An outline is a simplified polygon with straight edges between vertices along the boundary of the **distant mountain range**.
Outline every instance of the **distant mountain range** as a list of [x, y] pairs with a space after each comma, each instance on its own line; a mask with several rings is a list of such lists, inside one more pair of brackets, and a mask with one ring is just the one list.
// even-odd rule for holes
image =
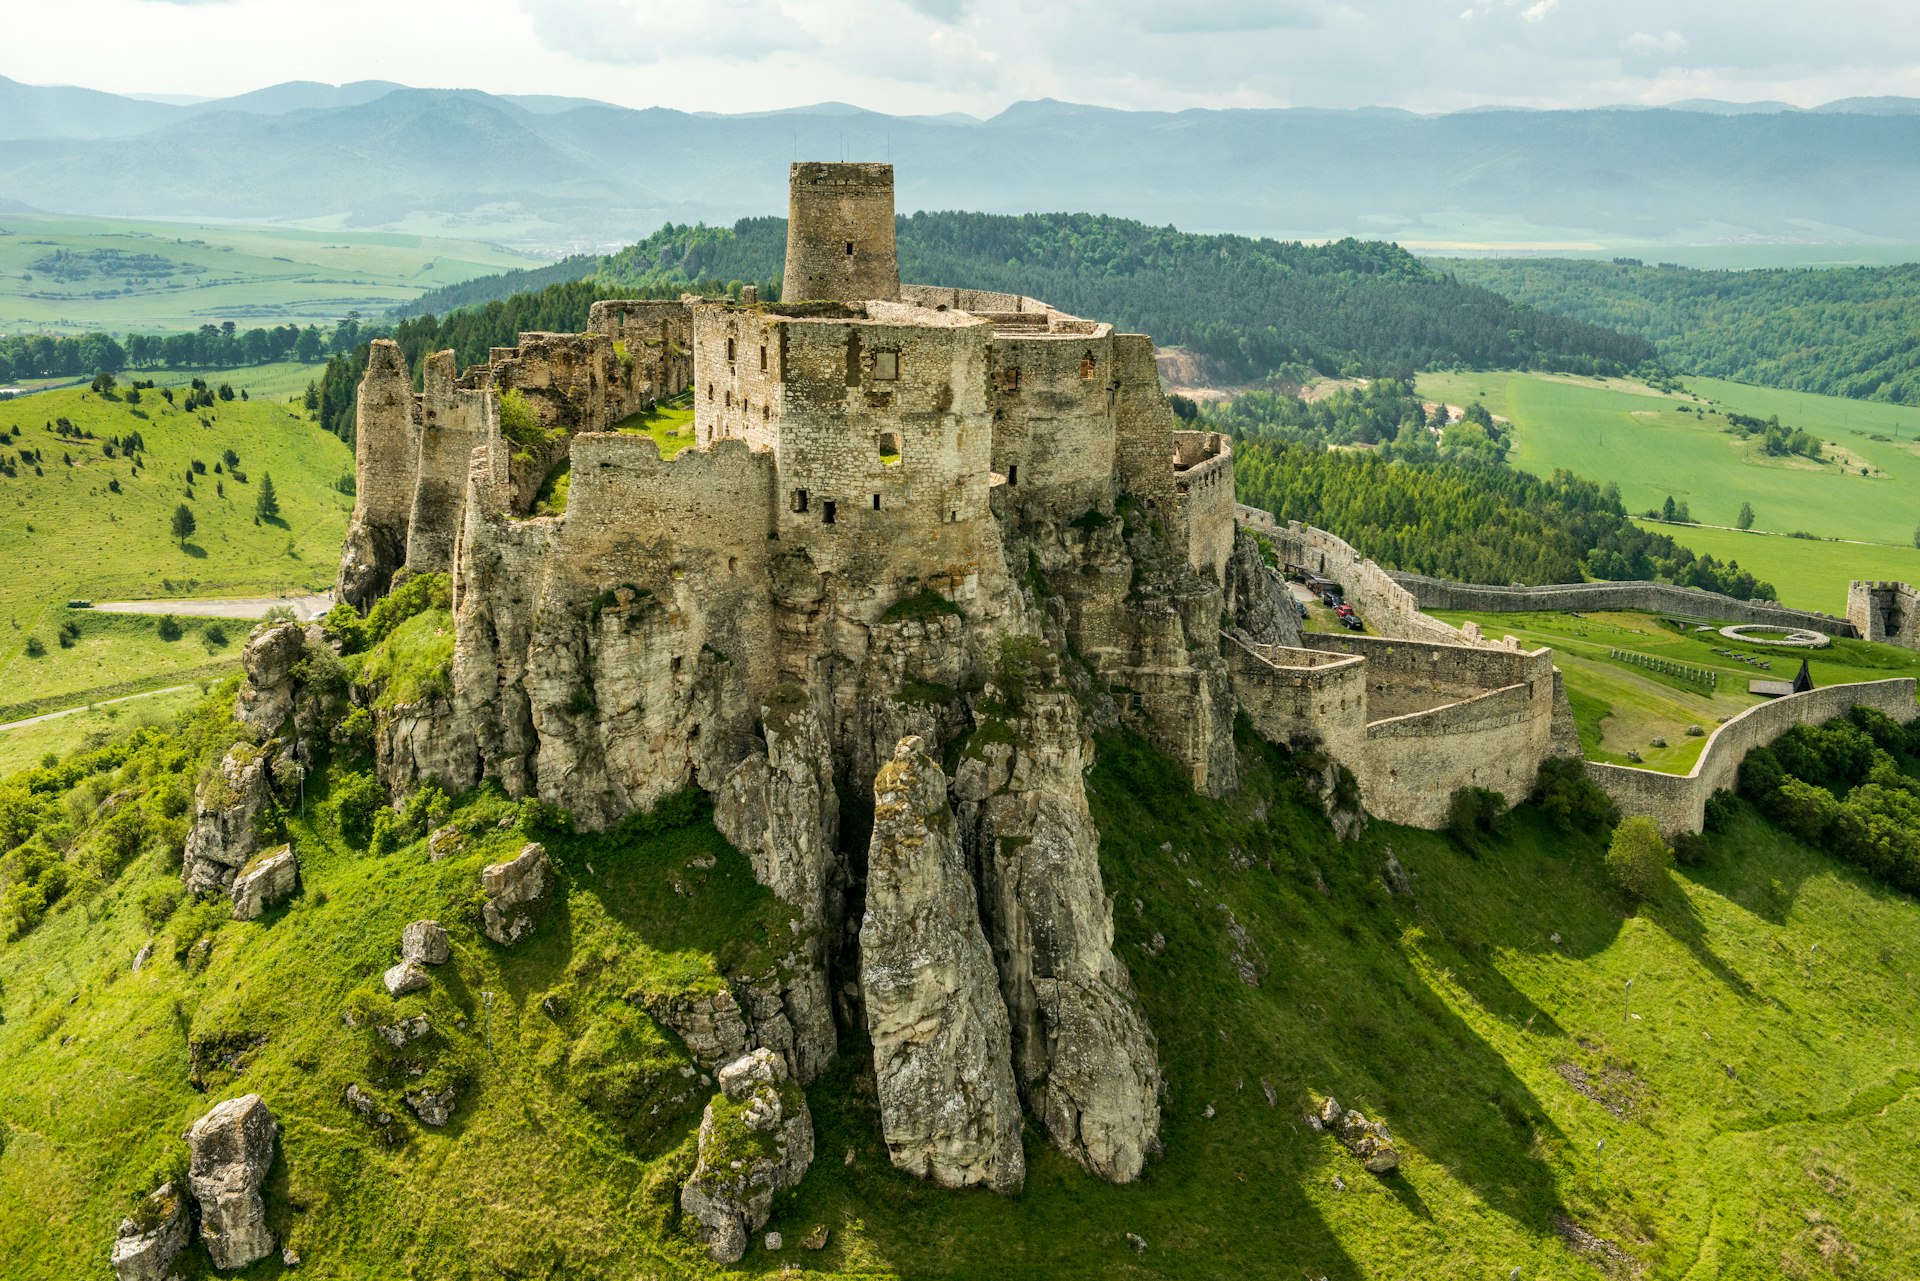
[[1920, 99], [1852, 99], [1805, 111], [1778, 103], [1689, 102], [1668, 108], [1535, 111], [1495, 108], [1427, 117], [1395, 109], [1130, 112], [1044, 100], [1018, 103], [992, 118], [890, 116], [836, 103], [740, 116], [623, 108], [582, 99], [414, 89], [377, 80], [337, 86], [295, 81], [230, 98], [186, 103], [140, 99], [76, 88], [27, 86], [0, 77], [0, 208], [121, 216], [293, 220], [466, 235], [555, 251], [623, 245], [667, 221], [730, 223], [741, 216], [784, 212], [787, 162], [795, 158], [890, 158], [898, 168], [900, 209], [1103, 212], [1189, 229], [1314, 238], [1352, 235], [1431, 245], [1524, 247], [1761, 241], [1824, 243], [1920, 240]]

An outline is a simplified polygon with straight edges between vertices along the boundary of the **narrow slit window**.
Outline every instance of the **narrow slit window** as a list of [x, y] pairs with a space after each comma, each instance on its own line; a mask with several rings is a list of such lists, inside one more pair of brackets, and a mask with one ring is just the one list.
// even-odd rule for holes
[[1004, 389], [1009, 392], [1018, 392], [1020, 385], [1020, 371], [1018, 367], [1011, 367], [1005, 371], [1003, 382]]
[[851, 257], [854, 253], [854, 242], [848, 240], [845, 244], [845, 254]]
[[707, 398], [709, 402], [712, 402], [714, 398], [714, 385], [710, 382], [707, 388]]
[[1010, 464], [1008, 468], [1007, 477], [1007, 483], [1011, 486], [1017, 484], [1017, 477], [1018, 469], [1017, 464]]
[[833, 500], [823, 500], [822, 508], [823, 518], [823, 524], [830, 525], [836, 523], [837, 503]]
[[873, 510], [877, 511], [881, 510], [881, 495], [877, 493], [872, 494], [872, 504]]
[[766, 371], [768, 367], [768, 351], [767, 346], [763, 344], [759, 349], [759, 367], [762, 372]]
[[728, 337], [726, 341], [726, 351], [727, 359], [730, 364], [735, 362], [736, 358], [736, 339], [732, 337]]

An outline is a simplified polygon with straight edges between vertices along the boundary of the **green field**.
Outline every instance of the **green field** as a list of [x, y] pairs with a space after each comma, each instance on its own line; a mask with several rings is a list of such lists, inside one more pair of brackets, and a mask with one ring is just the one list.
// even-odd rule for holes
[[221, 674], [237, 665], [251, 621], [177, 618], [180, 635], [171, 641], [163, 638], [158, 616], [95, 613], [61, 608], [46, 610], [43, 624], [32, 633], [42, 638], [44, 652], [36, 658], [22, 650], [13, 655], [0, 672], [0, 723], [104, 698]]
[[231, 320], [243, 328], [315, 323], [326, 327], [352, 311], [377, 315], [436, 287], [491, 273], [539, 265], [541, 261], [483, 242], [411, 234], [154, 222], [56, 215], [0, 214], [0, 331], [182, 331]]
[[146, 725], [162, 726], [204, 699], [207, 681], [161, 692], [139, 695], [33, 724], [0, 731], [0, 777], [40, 763], [48, 755], [63, 758], [77, 750], [94, 747]]
[[[1733, 560], [1775, 585], [1785, 603], [1840, 613], [1849, 577], [1920, 577], [1920, 552], [1913, 547], [1916, 520], [1920, 520], [1920, 409], [1785, 392], [1707, 379], [1691, 380], [1692, 394], [1666, 394], [1634, 382], [1533, 374], [1466, 373], [1421, 375], [1421, 395], [1459, 405], [1478, 401], [1516, 425], [1513, 465], [1543, 476], [1560, 467], [1590, 479], [1616, 482], [1629, 512], [1660, 508], [1668, 496], [1687, 503], [1693, 520], [1725, 530], [1660, 525], [1659, 530], [1694, 550]], [[1846, 465], [1765, 456], [1758, 443], [1730, 434], [1716, 408], [1768, 418], [1818, 435]], [[1756, 530], [1780, 534], [1802, 532], [1869, 545], [1743, 536], [1733, 528], [1742, 502], [1753, 505]]]
[[[1198, 798], [1171, 763], [1127, 739], [1104, 739], [1090, 785], [1117, 940], [1157, 1035], [1167, 1076], [1161, 1153], [1135, 1186], [1108, 1187], [1057, 1156], [1030, 1127], [1026, 1190], [1014, 1196], [939, 1190], [891, 1168], [879, 1133], [870, 1050], [849, 1033], [836, 1066], [810, 1090], [818, 1153], [804, 1183], [774, 1204], [782, 1251], [753, 1248], [738, 1275], [839, 1278], [1256, 1277], [1450, 1281], [1463, 1277], [1903, 1277], [1920, 1244], [1913, 1206], [1920, 1014], [1907, 977], [1920, 962], [1916, 908], [1746, 813], [1644, 907], [1624, 901], [1600, 871], [1597, 846], [1525, 809], [1472, 852], [1436, 834], [1374, 824], [1357, 845], [1339, 844], [1279, 753], [1246, 741], [1246, 788], [1225, 802]], [[417, 844], [375, 856], [342, 841], [319, 789], [290, 830], [303, 864], [300, 894], [256, 923], [178, 900], [178, 845], [154, 844], [98, 893], [74, 892], [24, 939], [0, 946], [0, 1252], [23, 1281], [90, 1274], [135, 1198], [182, 1158], [181, 1131], [214, 1100], [257, 1090], [279, 1118], [279, 1151], [266, 1189], [269, 1223], [316, 1277], [718, 1277], [673, 1209], [707, 1086], [687, 1087], [685, 1050], [617, 994], [695, 986], [761, 963], [782, 912], [708, 823], [587, 838], [541, 831], [561, 872], [557, 905], [525, 944], [496, 949], [462, 915], [482, 863], [518, 847], [526, 812], [476, 796], [454, 813], [471, 846], [438, 864]], [[449, 926], [454, 958], [408, 1006], [430, 1012], [438, 1067], [466, 1077], [452, 1125], [430, 1131], [401, 1116], [392, 1145], [346, 1110], [341, 1094], [382, 1062], [340, 1012], [378, 983], [404, 922], [428, 915]], [[1400, 1174], [1376, 1178], [1300, 1117], [1325, 1093], [1388, 1123], [1404, 1159]], [[110, 769], [75, 794], [164, 788], [192, 759], [127, 780]], [[1575, 1224], [1630, 1259], [1609, 1270], [1568, 1246]], [[1412, 877], [1412, 898], [1391, 897], [1379, 882], [1387, 845]], [[184, 1277], [212, 1276], [198, 1246], [181, 1259]], [[832, 1231], [818, 1254], [794, 1245], [815, 1224]], [[1256, 983], [1235, 973], [1234, 949], [1251, 950]], [[129, 958], [151, 938], [154, 961], [134, 976]], [[186, 1080], [197, 1047], [205, 1093]], [[230, 1066], [206, 1048], [241, 1045]]]
[[[334, 485], [353, 468], [350, 449], [288, 405], [265, 399], [223, 401], [191, 413], [172, 407], [150, 390], [137, 407], [80, 390], [62, 390], [0, 403], [0, 429], [11, 437], [0, 452], [16, 474], [0, 478], [0, 554], [10, 570], [0, 581], [0, 681], [8, 691], [0, 700], [14, 705], [56, 690], [82, 697], [96, 687], [161, 678], [186, 666], [125, 630], [148, 625], [141, 620], [87, 620], [125, 650], [78, 673], [67, 672], [77, 655], [56, 643], [68, 600], [263, 595], [322, 590], [331, 585], [353, 499]], [[137, 430], [147, 444], [138, 476], [124, 455], [108, 459], [105, 444]], [[256, 521], [255, 494], [271, 474], [282, 510], [278, 521]], [[170, 516], [184, 502], [195, 513], [197, 528], [181, 547], [169, 533]], [[245, 482], [212, 471], [227, 448], [237, 452]], [[66, 439], [47, 427], [60, 417], [96, 438]], [[185, 473], [196, 458], [206, 465], [188, 501]], [[36, 660], [25, 653], [29, 637], [37, 638], [46, 654]], [[22, 450], [42, 452], [38, 465], [18, 461]], [[246, 387], [245, 371], [229, 371], [235, 386]], [[245, 624], [228, 624], [236, 639], [244, 636]], [[193, 633], [176, 650], [195, 650]], [[217, 657], [195, 649], [202, 664]]]
[[[1675, 627], [1656, 615], [1623, 612], [1494, 614], [1435, 610], [1433, 615], [1456, 625], [1472, 619], [1491, 637], [1514, 635], [1529, 647], [1550, 646], [1562, 671], [1586, 755], [1593, 760], [1632, 764], [1626, 753], [1637, 751], [1645, 768], [1685, 774], [1718, 723], [1763, 700], [1747, 691], [1751, 680], [1791, 680], [1804, 656], [1816, 686], [1920, 675], [1920, 652], [1840, 638], [1818, 651], [1797, 651], [1730, 640], [1714, 630], [1698, 631], [1699, 619]], [[1626, 651], [1717, 674], [1718, 682], [1711, 687], [1657, 672], [1613, 656], [1613, 651]], [[1719, 655], [1715, 650], [1728, 650], [1771, 663], [1768, 669]], [[1687, 734], [1693, 725], [1702, 728], [1702, 735]]]

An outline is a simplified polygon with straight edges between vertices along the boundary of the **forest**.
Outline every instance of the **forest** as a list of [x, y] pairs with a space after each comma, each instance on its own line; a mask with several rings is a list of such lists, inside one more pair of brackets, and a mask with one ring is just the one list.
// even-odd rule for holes
[[[902, 216], [896, 221], [902, 279], [1027, 294], [1074, 313], [1153, 335], [1161, 346], [1186, 346], [1208, 359], [1214, 378], [1230, 381], [1350, 374], [1402, 374], [1437, 366], [1536, 368], [1583, 373], [1623, 371], [1647, 363], [1657, 354], [1647, 341], [1514, 304], [1486, 289], [1435, 273], [1397, 245], [1351, 240], [1315, 246], [1230, 235], [1195, 235], [1118, 218], [1080, 214], [1009, 216], [948, 212]], [[731, 228], [671, 225], [601, 261], [593, 279], [611, 286], [667, 293], [705, 281], [755, 283], [765, 298], [777, 298], [785, 251], [785, 219], [744, 218]], [[418, 314], [470, 304], [491, 290], [497, 297], [544, 283], [538, 270], [483, 279], [424, 295], [408, 309]]]
[[[1504, 464], [1505, 439], [1482, 407], [1470, 406], [1465, 421], [1441, 428], [1404, 384], [1384, 380], [1313, 404], [1283, 396], [1243, 397], [1222, 410], [1198, 410], [1201, 425], [1235, 434], [1235, 477], [1238, 500], [1331, 531], [1386, 567], [1473, 583], [1538, 585], [1600, 579], [1658, 579], [1748, 599], [1775, 599], [1775, 589], [1732, 562], [1723, 563], [1632, 524], [1617, 489], [1557, 469], [1546, 481]], [[1379, 442], [1375, 449], [1329, 449], [1327, 445]]]
[[1651, 340], [1666, 363], [1689, 372], [1805, 392], [1920, 405], [1920, 348], [1912, 338], [1920, 329], [1920, 264], [1853, 268], [1708, 271], [1623, 258], [1611, 261], [1552, 259], [1437, 259], [1431, 264], [1459, 282], [1487, 287], [1521, 304]]

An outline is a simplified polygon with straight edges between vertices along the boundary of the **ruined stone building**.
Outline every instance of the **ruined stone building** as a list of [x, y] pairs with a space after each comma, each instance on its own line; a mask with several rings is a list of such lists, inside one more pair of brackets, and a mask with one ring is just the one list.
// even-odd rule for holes
[[[450, 572], [456, 635], [450, 695], [380, 712], [376, 747], [384, 783], [396, 799], [430, 778], [454, 792], [491, 778], [513, 795], [543, 797], [594, 829], [691, 785], [713, 794], [717, 825], [795, 912], [801, 933], [789, 980], [750, 1014], [754, 1037], [810, 1082], [835, 1050], [835, 1018], [863, 1021], [873, 1041], [883, 1121], [895, 1162], [942, 1183], [1018, 1184], [1021, 1105], [1057, 1146], [1106, 1179], [1133, 1179], [1157, 1141], [1161, 1079], [1155, 1044], [1118, 958], [1083, 784], [1095, 730], [1127, 727], [1147, 735], [1210, 795], [1237, 786], [1232, 724], [1243, 707], [1263, 734], [1325, 748], [1388, 816], [1437, 825], [1451, 789], [1477, 778], [1518, 800], [1557, 739], [1555, 674], [1546, 658], [1461, 637], [1369, 644], [1301, 637], [1292, 603], [1237, 518], [1230, 441], [1178, 428], [1156, 373], [1151, 340], [1015, 295], [899, 282], [890, 165], [796, 164], [783, 297], [596, 303], [583, 334], [529, 334], [462, 373], [447, 352], [428, 359], [418, 394], [397, 346], [376, 342], [359, 397], [358, 500], [340, 572], [340, 596], [364, 610], [404, 574]], [[694, 444], [672, 456], [622, 422], [651, 403], [692, 392]], [[1445, 741], [1462, 733], [1499, 747], [1499, 766], [1482, 775]], [[533, 501], [565, 469], [565, 510], [536, 516]], [[842, 816], [842, 796], [873, 799], [871, 843], [864, 814]], [[536, 420], [502, 428], [506, 395]]]

